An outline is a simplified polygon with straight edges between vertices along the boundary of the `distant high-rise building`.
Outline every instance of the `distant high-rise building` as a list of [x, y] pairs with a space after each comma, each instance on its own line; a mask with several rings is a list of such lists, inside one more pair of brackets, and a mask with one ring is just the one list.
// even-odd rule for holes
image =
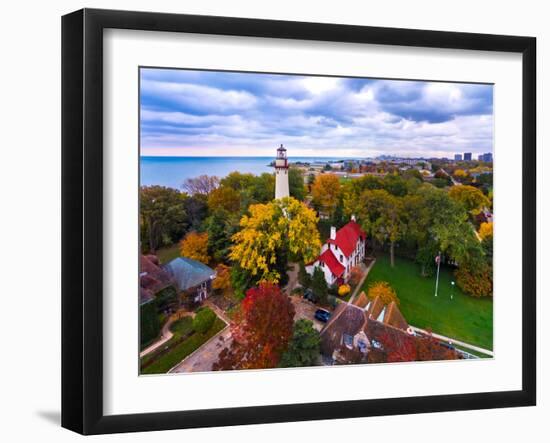
[[472, 153], [464, 153], [464, 161], [471, 161], [472, 159]]
[[461, 161], [462, 159], [462, 154], [455, 154], [454, 156], [454, 160], [457, 161]]
[[484, 153], [482, 157], [482, 161], [487, 162], [492, 162], [493, 160], [493, 158], [492, 153]]
[[483, 159], [484, 155], [485, 154], [479, 154], [477, 158], [478, 161], [484, 161]]

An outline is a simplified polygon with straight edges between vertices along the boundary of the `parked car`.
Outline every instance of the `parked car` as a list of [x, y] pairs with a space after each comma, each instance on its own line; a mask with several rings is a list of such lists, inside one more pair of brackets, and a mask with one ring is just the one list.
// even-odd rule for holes
[[308, 289], [305, 289], [303, 296], [304, 299], [309, 301], [313, 303], [316, 303], [317, 300], [313, 292], [310, 288], [306, 288]]
[[327, 311], [323, 309], [317, 309], [315, 312], [314, 317], [318, 320], [324, 323], [328, 322], [328, 319], [329, 321], [331, 315], [330, 312]]

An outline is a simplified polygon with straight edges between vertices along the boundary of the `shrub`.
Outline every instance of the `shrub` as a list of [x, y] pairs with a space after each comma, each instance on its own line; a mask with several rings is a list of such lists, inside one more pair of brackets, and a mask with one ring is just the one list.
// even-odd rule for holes
[[212, 326], [216, 318], [216, 315], [210, 308], [204, 307], [197, 312], [193, 320], [193, 330], [203, 334], [207, 332]]
[[382, 281], [373, 282], [369, 287], [367, 295], [369, 299], [373, 300], [377, 297], [380, 297], [381, 301], [386, 305], [393, 301], [399, 305], [399, 300], [394, 289], [390, 286], [388, 282]]
[[488, 265], [483, 265], [475, 269], [473, 269], [463, 266], [455, 271], [455, 275], [458, 287], [468, 294], [476, 297], [489, 296], [493, 296], [492, 268]]
[[158, 336], [161, 327], [157, 313], [157, 308], [155, 302], [151, 302], [146, 304], [145, 304], [140, 307], [140, 342], [142, 346], [150, 342]]
[[351, 289], [349, 285], [345, 284], [342, 284], [338, 289], [338, 295], [342, 297], [344, 297], [350, 293]]

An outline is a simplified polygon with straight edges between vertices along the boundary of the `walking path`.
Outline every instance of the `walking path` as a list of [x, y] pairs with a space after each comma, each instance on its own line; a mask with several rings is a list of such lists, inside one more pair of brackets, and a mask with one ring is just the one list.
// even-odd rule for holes
[[287, 295], [291, 295], [292, 294], [292, 290], [297, 286], [299, 265], [296, 263], [289, 263], [289, 268], [287, 272], [288, 278], [288, 282], [285, 288], [285, 293], [286, 291]]
[[[465, 348], [473, 350], [483, 354], [488, 355], [492, 357], [494, 356], [494, 352], [474, 345], [467, 343], [454, 339], [438, 334], [432, 332], [431, 335], [435, 338], [444, 341], [461, 346]], [[416, 326], [409, 325], [414, 331], [422, 333], [428, 335], [430, 334], [429, 332], [420, 328], [414, 327]]]
[[170, 328], [173, 322], [180, 319], [185, 316], [192, 315], [192, 314], [186, 311], [178, 311], [170, 317], [163, 327], [161, 333], [161, 338], [140, 352], [140, 358], [152, 352], [167, 342], [173, 337], [173, 333], [171, 332]]
[[349, 303], [351, 304], [359, 291], [361, 288], [369, 273], [376, 261], [376, 257], [375, 259], [374, 257], [372, 261], [366, 269], [364, 274], [362, 278], [356, 287], [354, 291], [348, 302]]

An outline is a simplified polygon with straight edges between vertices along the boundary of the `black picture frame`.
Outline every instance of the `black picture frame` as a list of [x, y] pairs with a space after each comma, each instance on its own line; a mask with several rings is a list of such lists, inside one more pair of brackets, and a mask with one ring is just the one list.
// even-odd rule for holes
[[[526, 37], [416, 30], [207, 16], [83, 9], [64, 16], [62, 20], [62, 426], [83, 434], [95, 434], [310, 420], [524, 406], [536, 405], [536, 58], [536, 38]], [[522, 389], [515, 391], [379, 399], [216, 409], [106, 416], [103, 411], [103, 301], [102, 297], [103, 235], [103, 111], [103, 31], [108, 28], [307, 40], [508, 52], [522, 54], [523, 83], [522, 114], [523, 259], [522, 264]]]

